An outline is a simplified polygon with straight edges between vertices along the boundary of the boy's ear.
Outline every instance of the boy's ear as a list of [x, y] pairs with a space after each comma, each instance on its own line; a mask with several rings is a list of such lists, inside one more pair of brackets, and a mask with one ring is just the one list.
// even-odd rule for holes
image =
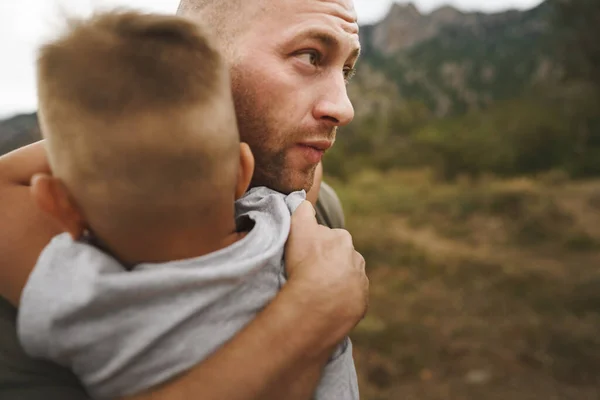
[[37, 174], [32, 178], [31, 185], [31, 194], [34, 201], [40, 209], [47, 213], [56, 219], [64, 230], [70, 234], [74, 240], [80, 239], [86, 228], [86, 225], [82, 215], [77, 206], [68, 192], [66, 187], [61, 180], [50, 175], [44, 174]]
[[236, 200], [242, 197], [249, 187], [254, 171], [255, 162], [254, 157], [247, 143], [241, 142], [240, 145], [240, 163], [238, 173], [238, 178], [236, 186], [235, 197]]

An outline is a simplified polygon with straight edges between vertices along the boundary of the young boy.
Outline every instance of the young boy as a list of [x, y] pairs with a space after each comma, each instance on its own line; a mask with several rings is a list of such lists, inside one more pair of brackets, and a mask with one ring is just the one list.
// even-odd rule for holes
[[[54, 238], [43, 252], [22, 293], [18, 322], [20, 341], [30, 356], [49, 359], [73, 369], [93, 397], [112, 399], [141, 392], [177, 376], [207, 357], [247, 324], [270, 301], [285, 282], [283, 252], [290, 226], [291, 213], [306, 197], [302, 191], [287, 196], [262, 187], [247, 191], [255, 163], [249, 147], [239, 141], [227, 67], [211, 43], [195, 24], [176, 17], [122, 12], [98, 14], [87, 21], [73, 21], [67, 34], [42, 48], [38, 62], [39, 115], [53, 176], [34, 177], [32, 193], [38, 204], [60, 222], [67, 232]], [[346, 339], [337, 349], [325, 369], [315, 395], [316, 399], [359, 399], [350, 341]]]

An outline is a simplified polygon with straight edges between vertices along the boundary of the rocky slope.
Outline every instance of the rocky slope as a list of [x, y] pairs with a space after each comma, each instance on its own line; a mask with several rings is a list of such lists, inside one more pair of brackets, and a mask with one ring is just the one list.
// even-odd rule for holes
[[[403, 98], [422, 102], [438, 117], [460, 114], [486, 107], [495, 101], [520, 95], [522, 91], [530, 89], [540, 81], [552, 80], [558, 71], [553, 61], [552, 46], [552, 37], [549, 31], [549, 23], [552, 13], [548, 0], [537, 7], [526, 11], [510, 11], [492, 14], [476, 13], [465, 13], [448, 6], [440, 8], [428, 14], [423, 14], [412, 4], [392, 6], [388, 15], [380, 23], [362, 27], [363, 62], [384, 73], [390, 83], [394, 83]], [[360, 96], [356, 96], [357, 109], [360, 105]]]

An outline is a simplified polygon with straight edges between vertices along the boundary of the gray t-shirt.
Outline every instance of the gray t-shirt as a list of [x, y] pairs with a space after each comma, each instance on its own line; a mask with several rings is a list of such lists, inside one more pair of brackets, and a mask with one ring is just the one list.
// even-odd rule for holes
[[[236, 203], [236, 217], [239, 224], [251, 221], [253, 228], [243, 239], [226, 248], [198, 258], [158, 264], [139, 264], [130, 271], [109, 255], [87, 243], [75, 242], [66, 234], [57, 236], [44, 250], [23, 291], [18, 317], [18, 332], [21, 345], [30, 356], [50, 360], [72, 369], [93, 398], [114, 398], [138, 393], [165, 382], [199, 363], [231, 338], [248, 323], [272, 300], [285, 282], [283, 254], [290, 227], [291, 214], [305, 198], [304, 192], [296, 192], [286, 196], [265, 188], [254, 188]], [[315, 395], [316, 399], [358, 399], [358, 388], [350, 341], [347, 337], [338, 347], [324, 371]]]

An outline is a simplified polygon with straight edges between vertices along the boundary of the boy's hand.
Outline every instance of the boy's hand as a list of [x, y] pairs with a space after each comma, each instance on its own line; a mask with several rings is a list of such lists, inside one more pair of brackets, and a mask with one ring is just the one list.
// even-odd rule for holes
[[306, 200], [300, 205], [292, 216], [291, 231], [286, 247], [286, 267], [289, 279], [287, 284], [296, 288], [299, 298], [299, 302], [315, 313], [322, 315], [324, 322], [327, 326], [328, 336], [324, 339], [331, 340], [335, 343], [343, 338], [364, 316], [368, 307], [369, 282], [365, 272], [365, 260], [354, 248], [351, 235], [345, 230], [327, 228], [316, 223], [314, 207]]

